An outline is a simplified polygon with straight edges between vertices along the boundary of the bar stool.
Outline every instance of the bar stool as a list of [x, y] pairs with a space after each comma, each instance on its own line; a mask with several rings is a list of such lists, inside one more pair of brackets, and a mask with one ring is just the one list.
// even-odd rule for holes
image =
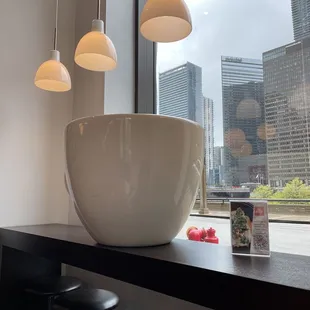
[[82, 283], [79, 279], [73, 277], [63, 276], [53, 276], [51, 277], [44, 277], [31, 280], [31, 281], [24, 290], [31, 302], [36, 302], [34, 303], [40, 304], [41, 310], [51, 310], [56, 297], [61, 295], [78, 289], [81, 287]]
[[59, 297], [55, 299], [55, 305], [56, 305], [69, 310], [106, 310], [115, 309], [119, 303], [119, 299], [117, 295], [112, 292], [100, 289], [83, 288], [64, 294], [60, 295]]

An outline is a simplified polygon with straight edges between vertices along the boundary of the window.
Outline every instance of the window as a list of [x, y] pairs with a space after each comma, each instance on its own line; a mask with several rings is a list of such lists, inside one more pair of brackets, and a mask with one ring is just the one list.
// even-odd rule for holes
[[[154, 71], [156, 90], [153, 94], [156, 98], [156, 113], [190, 119], [197, 122], [205, 128], [205, 159], [207, 187], [207, 209], [202, 209], [198, 199], [193, 212], [216, 217], [228, 217], [228, 198], [253, 198], [269, 200], [270, 219], [274, 221], [298, 223], [310, 223], [310, 30], [310, 5], [308, 0], [293, 1], [289, 0], [274, 1], [268, 0], [185, 0], [191, 12], [193, 23], [193, 33], [183, 41], [167, 44], [157, 44], [155, 49], [151, 47], [156, 66]], [[285, 223], [271, 224], [272, 235], [281, 237], [280, 230], [290, 229], [290, 233], [300, 236], [301, 232], [309, 232], [310, 226], [299, 224], [289, 226]], [[203, 223], [218, 224], [226, 220], [198, 218], [193, 217], [188, 221], [197, 226], [204, 226]], [[308, 255], [293, 244], [275, 247], [272, 250], [287, 251]], [[279, 244], [279, 240], [271, 243]]]

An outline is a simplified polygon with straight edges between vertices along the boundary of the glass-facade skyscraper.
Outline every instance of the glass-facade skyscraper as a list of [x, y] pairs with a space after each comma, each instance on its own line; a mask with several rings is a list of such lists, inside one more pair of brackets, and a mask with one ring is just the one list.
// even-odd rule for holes
[[225, 155], [223, 146], [215, 146], [214, 149], [214, 160], [213, 165], [214, 185], [217, 186], [224, 185], [224, 155]]
[[172, 69], [159, 74], [159, 95], [158, 112], [159, 114], [183, 118], [198, 122], [203, 128], [204, 124], [204, 118], [202, 90], [202, 68], [187, 61], [187, 63]]
[[305, 38], [310, 36], [310, 1], [308, 0], [291, 0], [293, 22], [294, 36], [295, 41], [298, 41]]
[[203, 105], [204, 111], [204, 118], [205, 140], [205, 148], [206, 168], [206, 176], [207, 184], [210, 185], [214, 185], [214, 130], [214, 103], [212, 99], [204, 97], [204, 101]]
[[225, 183], [228, 185], [238, 186], [244, 183], [254, 182], [267, 183], [266, 150], [266, 142], [260, 134], [261, 129], [265, 122], [264, 101], [263, 70], [263, 66], [261, 60], [222, 56], [222, 92], [224, 133], [225, 161]]
[[265, 97], [266, 122], [267, 128], [266, 134], [268, 151], [268, 170], [270, 185], [283, 187], [288, 182], [297, 177], [310, 185], [310, 74], [310, 37], [303, 40], [268, 51], [263, 54]]

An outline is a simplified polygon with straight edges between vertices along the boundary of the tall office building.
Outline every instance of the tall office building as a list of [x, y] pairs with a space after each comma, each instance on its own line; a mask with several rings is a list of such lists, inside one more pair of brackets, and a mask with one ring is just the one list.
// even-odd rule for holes
[[203, 114], [202, 81], [202, 68], [189, 62], [186, 63], [180, 66], [159, 74], [159, 105], [158, 110], [159, 114], [184, 118], [187, 119], [198, 122], [202, 126], [204, 126]]
[[214, 149], [214, 158], [213, 165], [214, 185], [216, 186], [221, 186], [225, 185], [224, 172], [224, 147], [222, 146], [215, 146]]
[[294, 36], [295, 41], [298, 41], [310, 36], [310, 1], [308, 0], [291, 0], [293, 22]]
[[297, 176], [306, 183], [310, 185], [310, 74], [310, 37], [303, 40], [268, 51], [263, 54], [264, 77], [265, 93], [265, 106], [267, 129], [266, 134], [268, 153], [268, 170], [270, 186], [283, 186]]
[[223, 111], [224, 140], [225, 154], [225, 180], [228, 185], [238, 186], [242, 183], [257, 182], [266, 183], [267, 179], [266, 170], [266, 142], [259, 135], [259, 128], [265, 123], [264, 106], [263, 67], [261, 60], [222, 56], [222, 89]]
[[205, 141], [205, 147], [206, 169], [206, 176], [207, 184], [210, 185], [214, 185], [214, 171], [213, 173], [214, 165], [214, 103], [212, 99], [204, 97], [204, 105], [203, 103], [204, 111], [204, 119]]

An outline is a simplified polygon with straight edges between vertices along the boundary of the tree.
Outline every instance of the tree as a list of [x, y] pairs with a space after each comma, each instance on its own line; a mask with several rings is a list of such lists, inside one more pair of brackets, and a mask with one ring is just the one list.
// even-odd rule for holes
[[238, 208], [232, 221], [232, 232], [235, 239], [236, 239], [240, 238], [243, 233], [248, 230], [247, 219], [244, 212], [241, 208]]
[[[284, 187], [282, 191], [276, 191], [276, 192], [269, 186], [262, 185], [257, 187], [253, 192], [251, 195], [252, 198], [273, 199], [288, 199], [286, 203], [290, 203], [289, 200], [290, 199], [310, 199], [310, 187], [305, 185], [299, 178], [294, 178], [294, 179], [287, 183], [285, 187]], [[270, 202], [273, 204], [277, 204], [280, 202]], [[291, 202], [295, 204], [297, 203], [295, 202]]]
[[287, 183], [282, 192], [278, 192], [274, 194], [272, 198], [285, 199], [309, 199], [310, 197], [310, 187], [305, 185], [299, 178], [294, 178], [293, 180]]
[[254, 198], [272, 198], [274, 191], [270, 186], [266, 185], [260, 185], [252, 192], [251, 197]]

